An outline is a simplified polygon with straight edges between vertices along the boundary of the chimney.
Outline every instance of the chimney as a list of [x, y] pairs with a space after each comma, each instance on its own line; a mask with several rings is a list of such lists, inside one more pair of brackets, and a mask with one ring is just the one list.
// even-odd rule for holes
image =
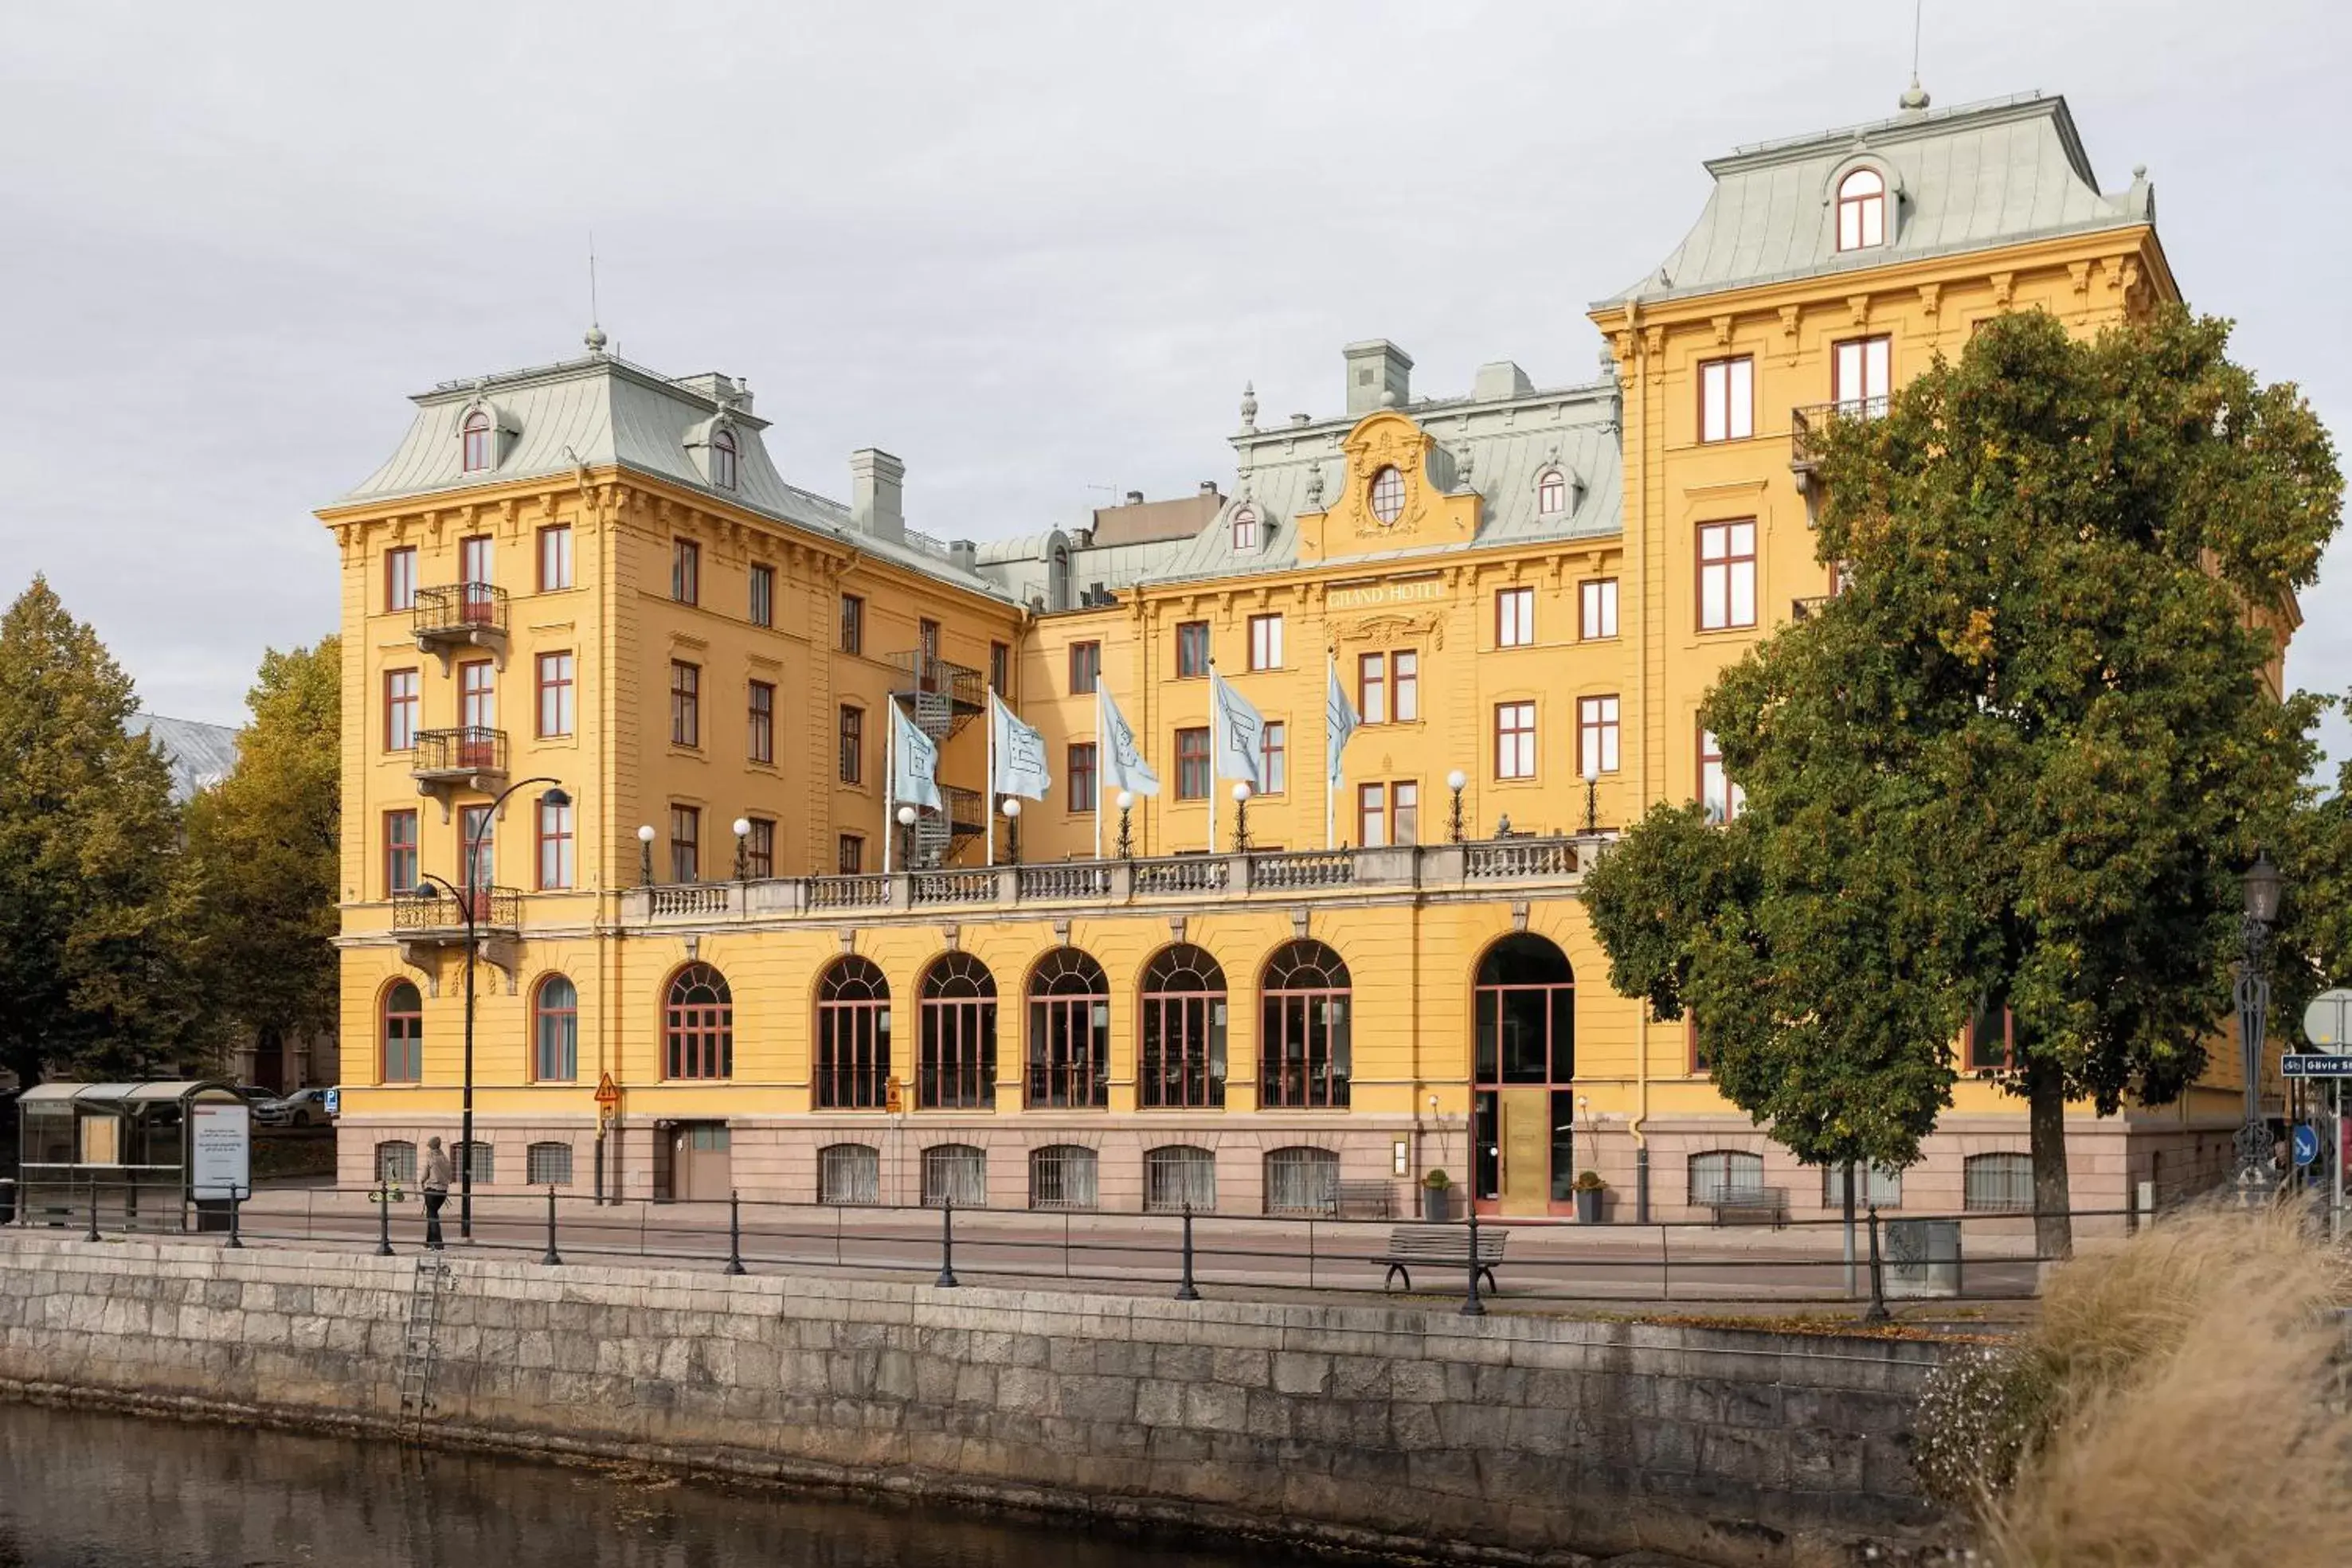
[[1144, 503], [1144, 493], [1139, 490], [1129, 490], [1125, 493], [1125, 506], [1139, 506]]
[[968, 572], [977, 572], [977, 549], [975, 541], [965, 539], [950, 541], [949, 559], [950, 565]]
[[1212, 479], [1205, 479], [1199, 482], [1199, 493], [1203, 496], [1214, 496], [1218, 494], [1218, 481]]
[[1387, 340], [1373, 340], [1348, 345], [1343, 351], [1347, 368], [1346, 411], [1350, 417], [1359, 417], [1384, 407], [1402, 407], [1410, 402], [1410, 371], [1413, 361], [1408, 354]]
[[851, 508], [854, 528], [877, 538], [902, 542], [906, 533], [903, 508], [904, 465], [899, 459], [877, 448], [856, 449], [851, 455], [852, 498]]

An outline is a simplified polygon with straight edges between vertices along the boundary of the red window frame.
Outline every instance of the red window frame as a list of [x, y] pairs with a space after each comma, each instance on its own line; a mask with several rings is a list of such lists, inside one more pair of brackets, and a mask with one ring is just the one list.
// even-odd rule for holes
[[1087, 695], [1097, 692], [1100, 676], [1100, 644], [1097, 640], [1071, 643], [1068, 651], [1068, 689], [1071, 695]]
[[1067, 747], [1066, 767], [1068, 810], [1074, 813], [1094, 810], [1097, 803], [1097, 744], [1092, 742], [1070, 744]]
[[1619, 772], [1622, 760], [1622, 703], [1618, 694], [1604, 694], [1579, 698], [1579, 735], [1578, 759], [1580, 778], [1591, 773], [1605, 775]]
[[1253, 672], [1284, 668], [1284, 618], [1280, 613], [1253, 615], [1248, 618], [1248, 669]]
[[1222, 1019], [1229, 1000], [1223, 969], [1207, 952], [1188, 943], [1164, 948], [1146, 967], [1139, 998], [1138, 1106], [1144, 1109], [1223, 1108], [1227, 1079], [1219, 1073], [1226, 1027]]
[[1175, 752], [1177, 763], [1177, 799], [1181, 800], [1205, 800], [1213, 786], [1208, 727], [1179, 728], [1175, 733]]
[[462, 429], [463, 441], [462, 456], [463, 472], [469, 474], [488, 471], [494, 466], [495, 435], [492, 418], [485, 412], [478, 409], [466, 416]]
[[859, 656], [863, 651], [864, 612], [865, 601], [861, 596], [844, 593], [840, 601], [840, 652]]
[[[1596, 578], [1581, 581], [1580, 585], [1580, 641], [1613, 639], [1620, 634], [1618, 579]], [[1605, 619], [1605, 627], [1596, 626], [1596, 622]]]
[[417, 588], [417, 551], [414, 546], [403, 546], [385, 550], [385, 611], [390, 613], [413, 610]]
[[776, 686], [772, 683], [754, 680], [747, 684], [747, 748], [749, 759], [756, 763], [773, 764], [774, 712]]
[[992, 642], [990, 647], [990, 672], [991, 686], [1010, 698], [1011, 652], [1008, 645], [1000, 642]]
[[384, 671], [384, 696], [385, 713], [384, 743], [387, 751], [405, 751], [415, 748], [421, 710], [421, 681], [418, 668], [411, 667]]
[[[1748, 629], [1757, 625], [1758, 581], [1757, 523], [1751, 517], [1696, 524], [1696, 624], [1700, 632]], [[1708, 585], [1719, 572], [1721, 586], [1721, 619], [1709, 620]], [[1748, 612], [1745, 620], [1738, 617], [1736, 587], [1744, 566], [1748, 593]], [[1738, 547], [1741, 528], [1746, 529], [1744, 552]]]
[[889, 987], [879, 967], [863, 956], [848, 955], [836, 958], [820, 978], [816, 1015], [814, 1062], [815, 1101], [819, 1109], [886, 1110], [891, 1067], [891, 1020]]
[[1385, 782], [1375, 781], [1359, 784], [1357, 792], [1358, 847], [1370, 849], [1386, 847], [1389, 842], [1387, 789]]
[[1971, 1017], [1964, 1022], [1964, 1061], [1969, 1071], [2006, 1071], [2015, 1066], [2015, 1029], [2013, 1012], [2005, 1007], [2002, 1011], [2002, 1031], [1998, 1044], [1997, 1060], [1989, 1060], [1979, 1030], [1981, 1014]]
[[415, 893], [418, 887], [419, 854], [419, 815], [415, 808], [387, 810], [383, 815], [383, 871], [386, 896]]
[[863, 708], [843, 704], [837, 712], [837, 776], [840, 783], [856, 786], [863, 783]]
[[493, 661], [486, 659], [463, 661], [457, 664], [459, 706], [458, 716], [460, 728], [489, 731], [497, 729], [496, 670]]
[[1202, 621], [1179, 622], [1176, 628], [1176, 676], [1181, 679], [1205, 678], [1209, 673], [1212, 655], [1209, 622]]
[[1418, 780], [1391, 780], [1391, 821], [1390, 843], [1395, 846], [1417, 845], [1419, 841], [1418, 824]]
[[1545, 471], [1539, 478], [1538, 487], [1538, 516], [1556, 517], [1567, 510], [1568, 484], [1564, 473], [1556, 467]]
[[1498, 648], [1532, 646], [1535, 641], [1535, 594], [1532, 587], [1516, 586], [1498, 590], [1496, 595], [1496, 643]]
[[927, 968], [920, 985], [916, 1097], [917, 1109], [983, 1110], [994, 1106], [997, 1046], [998, 1000], [994, 977], [982, 962], [961, 949], [942, 956]]
[[574, 586], [574, 568], [572, 530], [569, 524], [545, 526], [538, 530], [538, 589], [541, 592], [569, 590]]
[[[402, 979], [387, 988], [381, 1001], [378, 1035], [379, 1082], [386, 1083], [421, 1083], [424, 1037], [423, 994], [413, 981]], [[404, 992], [415, 1002], [414, 1008], [394, 1006]]]
[[773, 820], [758, 817], [746, 818], [750, 831], [745, 838], [745, 861], [747, 875], [752, 879], [764, 880], [773, 878], [775, 857], [775, 823]]
[[[1876, 247], [1885, 244], [1887, 237], [1885, 218], [1887, 184], [1885, 175], [1875, 169], [1867, 167], [1853, 169], [1840, 180], [1836, 202], [1836, 247], [1839, 252]], [[1855, 185], [1866, 179], [1873, 188], [1854, 193]], [[1850, 213], [1853, 220], [1850, 226], [1848, 220]]]
[[1352, 1068], [1351, 1034], [1351, 979], [1345, 962], [1325, 944], [1308, 939], [1288, 943], [1268, 960], [1261, 990], [1260, 1105], [1269, 1109], [1344, 1109], [1349, 1105]]
[[698, 605], [699, 601], [699, 545], [696, 541], [680, 538], [673, 540], [672, 601], [688, 605]]
[[693, 749], [699, 749], [699, 665], [674, 659], [671, 663], [672, 677], [670, 686], [672, 729], [672, 745]]
[[[578, 992], [576, 984], [561, 973], [544, 975], [532, 988], [532, 1082], [566, 1082], [577, 1081]], [[551, 1045], [559, 1041], [568, 1041], [572, 1070], [568, 1072], [553, 1071]], [[548, 994], [560, 983], [572, 998], [569, 1006], [551, 1003]], [[551, 1025], [561, 1026], [551, 1041]]]
[[850, 833], [837, 834], [835, 874], [847, 875], [863, 874], [865, 838], [861, 835]]
[[1393, 650], [1391, 658], [1391, 723], [1415, 723], [1419, 721], [1418, 696], [1418, 651], [1411, 649]]
[[[1885, 412], [1892, 392], [1892, 336], [1886, 333], [1833, 341], [1831, 359], [1832, 403], [1841, 411], [1874, 418]], [[1855, 371], [1861, 382], [1860, 388], [1849, 388], [1844, 365], [1849, 349], [1853, 351]], [[1878, 350], [1882, 371], [1876, 390], [1873, 390], [1872, 362], [1874, 347]]]
[[699, 882], [699, 831], [701, 813], [699, 807], [675, 804], [671, 806], [670, 838], [672, 883], [681, 884]]
[[542, 738], [572, 737], [576, 718], [573, 653], [566, 650], [537, 654], [535, 664], [537, 685], [537, 735]]
[[[1700, 444], [1712, 444], [1753, 438], [1754, 431], [1755, 385], [1753, 355], [1736, 355], [1702, 361], [1698, 367], [1697, 384], [1698, 393], [1697, 429]], [[1719, 382], [1722, 417], [1719, 432], [1710, 423], [1710, 402]], [[1736, 397], [1735, 366], [1746, 368], [1745, 397]]]
[[542, 797], [536, 802], [534, 862], [539, 890], [564, 890], [575, 886], [576, 879], [574, 821], [571, 804], [558, 805]]
[[714, 486], [732, 491], [738, 487], [739, 466], [738, 463], [739, 452], [735, 438], [730, 431], [722, 428], [712, 434], [709, 445], [711, 456], [711, 476]]
[[775, 571], [774, 567], [762, 563], [752, 563], [749, 570], [748, 598], [748, 618], [753, 625], [767, 628], [774, 625], [774, 602]]
[[1263, 795], [1278, 795], [1286, 791], [1286, 721], [1270, 720], [1263, 725], [1260, 735], [1260, 777], [1264, 784], [1258, 792]]
[[[1497, 779], [1512, 780], [1535, 779], [1538, 766], [1536, 704], [1530, 699], [1496, 704], [1495, 711], [1495, 768]], [[1524, 758], [1516, 755], [1521, 746], [1524, 749]], [[1524, 766], [1514, 771], [1513, 768], [1523, 760]]]
[[688, 963], [672, 977], [666, 988], [664, 1012], [664, 1079], [676, 1081], [722, 1080], [732, 1078], [732, 993], [722, 974], [708, 963]]
[[[489, 535], [472, 535], [458, 540], [460, 582], [468, 589], [487, 588], [494, 582], [495, 539]], [[468, 593], [466, 597], [469, 617], [488, 620], [488, 595]]]
[[1387, 655], [1384, 651], [1360, 653], [1358, 660], [1357, 708], [1361, 722], [1367, 725], [1388, 723]]
[[[1743, 813], [1745, 803], [1744, 789], [1728, 777], [1717, 738], [1702, 726], [1697, 734], [1697, 765], [1698, 800], [1706, 810], [1708, 821], [1726, 824]], [[1710, 796], [1719, 793], [1724, 803], [1723, 810], [1717, 814]], [[1717, 788], [1710, 789], [1710, 775]]]

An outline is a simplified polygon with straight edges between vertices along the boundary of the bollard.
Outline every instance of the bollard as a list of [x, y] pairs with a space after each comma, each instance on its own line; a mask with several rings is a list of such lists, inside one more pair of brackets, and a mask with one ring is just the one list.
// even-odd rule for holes
[[1194, 1281], [1193, 1210], [1188, 1200], [1182, 1208], [1182, 1226], [1181, 1278], [1174, 1296], [1175, 1301], [1195, 1301], [1201, 1299]]
[[90, 1242], [99, 1242], [101, 1239], [99, 1223], [97, 1182], [94, 1176], [90, 1180], [89, 1191], [89, 1230], [86, 1239]]
[[724, 1272], [730, 1276], [744, 1276], [747, 1271], [740, 1256], [740, 1194], [730, 1188], [730, 1254]]
[[547, 1194], [547, 1247], [541, 1261], [543, 1266], [560, 1266], [562, 1261], [557, 1248], [557, 1196], [555, 1184], [550, 1183]]
[[1891, 1320], [1891, 1315], [1884, 1294], [1884, 1279], [1880, 1242], [1880, 1223], [1874, 1202], [1868, 1208], [1869, 1267], [1871, 1285], [1871, 1302], [1863, 1321], [1870, 1322], [1883, 1322]]
[[1467, 1217], [1467, 1291], [1465, 1301], [1459, 1311], [1461, 1316], [1486, 1316], [1486, 1310], [1480, 1299], [1478, 1283], [1480, 1268], [1478, 1243], [1478, 1223], [1476, 1212], [1473, 1205]]
[[952, 1217], [953, 1204], [951, 1197], [942, 1194], [942, 1267], [935, 1284], [940, 1288], [956, 1288], [960, 1285], [952, 1268]]
[[376, 1195], [379, 1207], [380, 1221], [379, 1243], [374, 1255], [382, 1257], [394, 1256], [394, 1249], [390, 1241], [389, 1218], [391, 1199], [388, 1178], [381, 1182]]
[[240, 1232], [240, 1215], [241, 1202], [238, 1189], [232, 1184], [229, 1195], [230, 1228], [228, 1238], [225, 1245], [226, 1249], [239, 1249], [243, 1248]]

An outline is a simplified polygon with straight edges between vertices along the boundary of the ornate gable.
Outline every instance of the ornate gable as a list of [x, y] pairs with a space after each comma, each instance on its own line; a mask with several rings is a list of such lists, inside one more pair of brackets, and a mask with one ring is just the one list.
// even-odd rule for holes
[[1409, 415], [1384, 409], [1360, 420], [1342, 443], [1347, 472], [1330, 506], [1319, 513], [1300, 515], [1299, 559], [1307, 561], [1472, 541], [1478, 528], [1479, 497], [1468, 488], [1456, 493], [1436, 476], [1441, 469], [1450, 471], [1434, 439]]

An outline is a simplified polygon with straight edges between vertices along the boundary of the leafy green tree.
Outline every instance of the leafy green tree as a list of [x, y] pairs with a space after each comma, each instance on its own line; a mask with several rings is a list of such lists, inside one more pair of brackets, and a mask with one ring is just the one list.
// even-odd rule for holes
[[182, 961], [188, 902], [167, 767], [151, 743], [124, 727], [136, 705], [132, 685], [89, 627], [74, 620], [44, 579], [37, 577], [0, 620], [0, 1061], [28, 1085], [58, 1072], [122, 1077], [177, 1062], [194, 1009]]
[[188, 842], [201, 891], [193, 952], [215, 1029], [250, 1035], [265, 1050], [333, 1025], [338, 1015], [337, 961], [331, 940], [338, 925], [340, 787], [340, 640], [331, 636], [309, 648], [267, 652], [247, 704], [252, 719], [238, 736], [238, 763], [226, 779], [194, 800], [188, 811]]
[[1820, 455], [1819, 558], [1843, 565], [1847, 591], [1727, 670], [1701, 709], [1748, 805], [1732, 829], [1706, 835], [1687, 814], [1654, 810], [1594, 874], [1591, 903], [1616, 985], [1673, 1018], [1687, 1004], [1724, 1091], [1804, 1158], [1907, 1161], [1951, 1095], [1950, 1043], [1979, 1001], [2012, 1013], [2045, 1254], [2071, 1247], [2063, 1115], [2067, 1101], [2168, 1103], [2202, 1071], [2205, 1038], [2227, 1015], [2242, 868], [2261, 842], [2291, 832], [2318, 704], [2275, 695], [2273, 632], [2338, 523], [2341, 485], [2328, 435], [2292, 386], [2263, 386], [2227, 359], [2227, 324], [2173, 310], [2084, 342], [2038, 311], [1987, 322], [1957, 361], [1939, 361], [1895, 397], [1884, 418], [1833, 420]]

